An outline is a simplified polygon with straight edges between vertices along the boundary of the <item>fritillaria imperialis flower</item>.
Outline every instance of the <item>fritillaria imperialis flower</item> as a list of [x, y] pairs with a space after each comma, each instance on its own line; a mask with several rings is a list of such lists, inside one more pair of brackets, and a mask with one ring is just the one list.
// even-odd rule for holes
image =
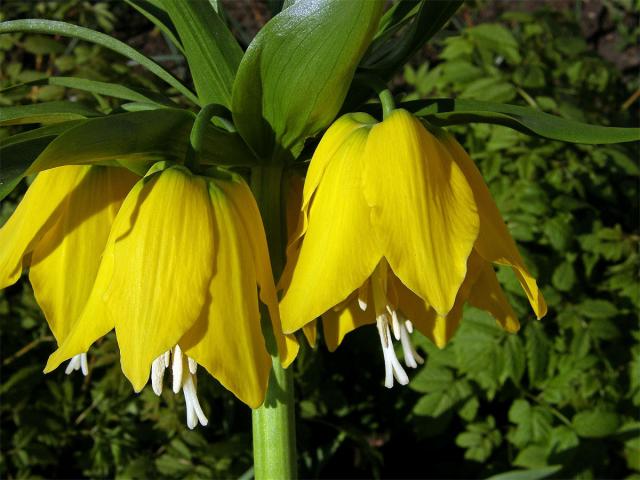
[[[55, 168], [39, 173], [13, 214], [0, 230], [0, 290], [18, 281], [24, 267], [29, 269], [29, 277], [37, 301], [42, 309], [56, 341], [61, 344], [67, 336], [72, 322], [83, 310], [95, 279], [111, 225], [124, 198], [138, 178], [127, 170], [119, 168], [80, 165]], [[88, 370], [86, 354], [81, 354], [72, 358], [66, 373], [79, 369], [86, 375]]]
[[392, 387], [394, 377], [401, 384], [408, 384], [408, 378], [395, 353], [392, 339], [400, 340], [406, 366], [415, 368], [422, 360], [411, 344], [410, 335], [415, 327], [442, 348], [459, 324], [465, 302], [487, 310], [509, 331], [517, 331], [518, 322], [497, 281], [492, 263], [508, 265], [513, 268], [538, 318], [546, 314], [546, 306], [534, 279], [528, 272], [479, 172], [470, 158], [451, 136], [440, 130], [429, 131], [421, 122], [406, 111], [398, 109], [380, 124], [366, 114], [343, 115], [326, 133], [313, 156], [305, 183], [298, 229], [288, 248], [288, 263], [283, 276], [285, 292], [280, 307], [285, 332], [294, 331], [322, 316], [327, 347], [335, 350], [347, 333], [362, 325], [376, 322], [385, 361], [385, 386]]
[[190, 428], [208, 423], [196, 396], [196, 367], [201, 365], [242, 401], [254, 408], [263, 403], [271, 362], [261, 330], [258, 296], [269, 308], [282, 363], [287, 366], [295, 357], [298, 346], [294, 339], [282, 335], [275, 291], [263, 228], [255, 200], [244, 181], [235, 175], [225, 174], [225, 178], [212, 178], [195, 175], [183, 166], [173, 166], [162, 170], [154, 168], [134, 186], [124, 201], [113, 223], [94, 285], [84, 310], [69, 327], [69, 334], [49, 359], [45, 372], [51, 371], [64, 361], [88, 350], [91, 344], [114, 328], [120, 350], [122, 370], [136, 391], [141, 391], [151, 375], [153, 391], [160, 395], [165, 369], [171, 367], [173, 375], [172, 387], [175, 393], [183, 390], [187, 407], [187, 423]]

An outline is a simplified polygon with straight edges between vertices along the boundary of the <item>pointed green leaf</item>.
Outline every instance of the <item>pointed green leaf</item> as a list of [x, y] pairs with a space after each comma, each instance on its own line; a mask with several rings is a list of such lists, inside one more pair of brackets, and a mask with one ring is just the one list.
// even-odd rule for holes
[[185, 49], [185, 53], [197, 93], [202, 105], [215, 103], [229, 107], [231, 100], [231, 91], [236, 72], [243, 54], [242, 50], [233, 36], [209, 2], [199, 1], [176, 2], [175, 0], [163, 0], [163, 6], [176, 28], [180, 39]]
[[[159, 160], [184, 161], [189, 145], [189, 138], [195, 115], [186, 110], [163, 108], [137, 112], [116, 114], [87, 120], [45, 127], [11, 137], [0, 142], [0, 192], [5, 192], [11, 181], [47, 169], [70, 164], [107, 164], [114, 161], [139, 164], [142, 170]], [[226, 131], [209, 124], [202, 131], [201, 161], [203, 165], [250, 165], [255, 163], [253, 156], [237, 133]]]
[[534, 135], [550, 139], [574, 143], [595, 144], [605, 144], [636, 141], [640, 140], [640, 128], [630, 128], [608, 127], [586, 124], [548, 114], [528, 107], [460, 99], [430, 99], [404, 102], [400, 106], [436, 125], [440, 126], [473, 123], [487, 123], [503, 125], [530, 135]]
[[17, 125], [39, 123], [54, 123], [100, 116], [103, 115], [98, 112], [77, 102], [60, 101], [42, 103], [19, 106], [4, 107], [0, 108], [0, 125]]
[[158, 0], [127, 0], [125, 1], [158, 27], [169, 39], [178, 50], [184, 53], [184, 48], [180, 41], [178, 33], [170, 18], [166, 12], [161, 6]]
[[7, 93], [25, 87], [44, 85], [53, 85], [80, 90], [135, 102], [142, 102], [154, 104], [161, 106], [176, 106], [176, 104], [162, 95], [139, 87], [131, 87], [123, 85], [74, 77], [48, 77], [17, 85], [1, 90], [0, 93]]
[[25, 19], [0, 22], [0, 33], [31, 32], [63, 36], [76, 38], [97, 44], [121, 54], [140, 64], [173, 87], [194, 103], [199, 104], [197, 97], [187, 88], [168, 72], [156, 63], [124, 43], [108, 35], [86, 28], [58, 21], [39, 19]]
[[295, 157], [303, 145], [304, 139], [319, 132], [333, 120], [341, 107], [357, 66], [373, 35], [381, 14], [382, 2], [369, 0], [299, 0], [269, 21], [253, 40], [241, 62], [233, 88], [232, 108], [234, 123], [247, 143], [263, 158], [287, 156], [290, 150]]
[[524, 470], [514, 470], [491, 476], [486, 480], [541, 480], [550, 477], [562, 469], [562, 465], [555, 465], [546, 467]]
[[[389, 39], [384, 34], [372, 46], [368, 54], [363, 60], [361, 68], [367, 70], [392, 72], [404, 65], [409, 58], [447, 23], [463, 2], [463, 0], [436, 1], [422, 0], [419, 9], [408, 29], [403, 35], [397, 38]], [[399, 22], [405, 22], [406, 18], [401, 18]], [[387, 29], [392, 28], [387, 25]]]

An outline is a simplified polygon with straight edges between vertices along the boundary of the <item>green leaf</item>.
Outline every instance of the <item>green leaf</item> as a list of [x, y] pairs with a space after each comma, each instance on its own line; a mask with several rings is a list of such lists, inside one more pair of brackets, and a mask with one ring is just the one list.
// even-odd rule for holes
[[231, 92], [233, 83], [243, 52], [234, 37], [213, 8], [208, 2], [198, 1], [177, 2], [173, 0], [163, 0], [162, 4], [176, 28], [183, 46], [197, 93], [202, 105], [215, 103], [229, 107], [231, 103]]
[[620, 417], [617, 413], [609, 411], [593, 410], [589, 410], [580, 412], [573, 417], [572, 423], [578, 435], [587, 438], [602, 438], [614, 434], [617, 430], [621, 423]]
[[[88, 120], [66, 131], [52, 142], [48, 146], [30, 167], [27, 162], [25, 175], [62, 165], [103, 163], [114, 161], [133, 161], [142, 165], [150, 165], [159, 160], [184, 160], [189, 144], [189, 136], [195, 117], [190, 111], [166, 108], [153, 110], [110, 115], [102, 118]], [[210, 165], [249, 165], [253, 159], [237, 133], [224, 131], [209, 124], [203, 134], [201, 159], [203, 163]]]
[[550, 347], [548, 338], [538, 323], [530, 323], [525, 331], [526, 341], [526, 348], [528, 372], [530, 382], [533, 386], [545, 380], [547, 375], [547, 370], [550, 354]]
[[102, 114], [77, 102], [60, 101], [35, 104], [0, 108], [0, 125], [17, 125], [37, 123], [55, 123], [100, 116]]
[[530, 445], [520, 451], [513, 461], [513, 465], [528, 468], [534, 468], [543, 467], [547, 465], [546, 457], [547, 457], [545, 448], [538, 445]]
[[300, 152], [305, 138], [317, 134], [333, 120], [341, 107], [358, 63], [373, 35], [381, 13], [383, 3], [379, 1], [359, 0], [300, 0], [276, 16], [263, 27], [248, 48], [240, 65], [233, 88], [232, 108], [234, 123], [245, 140], [261, 158], [296, 156]]
[[562, 469], [562, 465], [556, 465], [547, 467], [525, 470], [514, 470], [491, 476], [486, 479], [488, 480], [541, 480], [550, 477]]
[[527, 107], [470, 100], [454, 99], [432, 99], [404, 102], [400, 106], [436, 125], [442, 126], [473, 123], [484, 123], [504, 125], [530, 135], [534, 135], [550, 139], [574, 143], [595, 144], [605, 144], [636, 141], [640, 140], [640, 128], [627, 128], [596, 126], [565, 119]]
[[512, 64], [519, 64], [521, 61], [521, 57], [518, 51], [518, 43], [508, 29], [502, 25], [486, 23], [465, 30], [465, 33], [481, 47], [484, 47], [505, 57], [508, 62]]
[[49, 143], [59, 135], [65, 131], [81, 123], [81, 121], [70, 121], [68, 122], [58, 123], [25, 132], [0, 140], [0, 200], [4, 199], [20, 182], [25, 166], [33, 162]]
[[410, 388], [416, 391], [424, 393], [435, 392], [450, 389], [454, 381], [454, 377], [450, 369], [439, 367], [433, 367], [430, 362], [427, 366], [420, 370], [420, 371], [410, 382]]
[[135, 102], [142, 102], [158, 106], [173, 107], [177, 105], [164, 96], [152, 91], [134, 87], [129, 87], [115, 83], [101, 82], [74, 77], [47, 77], [13, 86], [0, 91], [0, 93], [5, 94], [18, 89], [38, 85], [52, 85], [84, 91]]
[[447, 23], [463, 2], [459, 0], [448, 1], [444, 2], [423, 0], [417, 13], [407, 31], [401, 37], [388, 41], [378, 41], [373, 44], [370, 51], [362, 61], [362, 70], [392, 72], [406, 63], [409, 58]]
[[143, 102], [162, 106], [175, 107], [176, 104], [161, 94], [137, 87], [131, 87], [117, 84], [74, 77], [49, 77], [10, 87], [6, 89], [0, 90], [0, 93], [5, 94], [18, 89], [31, 86], [44, 85], [52, 85], [75, 89], [135, 102]]
[[0, 34], [18, 32], [32, 32], [77, 38], [97, 44], [121, 54], [140, 64], [173, 87], [194, 103], [199, 104], [198, 98], [187, 88], [168, 72], [160, 66], [128, 45], [108, 35], [86, 28], [63, 22], [40, 19], [25, 19], [0, 22]]
[[0, 147], [0, 201], [15, 188], [22, 178], [24, 171], [29, 164], [33, 162], [50, 143], [56, 136], [45, 136], [40, 138], [35, 138], [20, 142], [15, 142], [5, 146]]
[[609, 318], [615, 316], [618, 312], [617, 306], [605, 300], [595, 299], [589, 299], [582, 302], [578, 307], [578, 311], [588, 318]]
[[571, 290], [571, 289], [575, 284], [576, 279], [575, 270], [572, 262], [565, 260], [556, 267], [553, 273], [552, 278], [552, 284], [560, 291], [566, 292]]
[[180, 41], [178, 33], [170, 18], [158, 2], [160, 0], [124, 0], [130, 5], [152, 22], [165, 34], [177, 49], [184, 53], [184, 47]]

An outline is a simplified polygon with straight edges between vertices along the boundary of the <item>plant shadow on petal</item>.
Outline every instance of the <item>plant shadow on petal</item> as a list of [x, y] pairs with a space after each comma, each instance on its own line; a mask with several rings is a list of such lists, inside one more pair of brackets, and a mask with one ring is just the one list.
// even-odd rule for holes
[[[64, 239], [66, 235], [74, 231], [93, 215], [108, 207], [113, 199], [106, 195], [95, 195], [92, 202], [81, 201], [86, 195], [82, 190], [91, 189], [92, 178], [88, 178], [97, 172], [88, 172], [82, 179], [64, 198], [56, 208], [51, 216], [43, 226], [34, 240], [34, 243], [40, 239], [44, 233], [55, 227], [56, 223], [64, 216], [66, 210], [73, 208], [77, 209], [75, 215], [69, 215], [72, 221], [67, 224], [63, 235], [58, 235], [50, 239], [44, 246], [40, 258], [45, 258], [57, 248]], [[29, 245], [29, 250], [33, 250], [34, 245]], [[106, 167], [92, 167], [93, 169]], [[78, 204], [82, 207], [77, 208]]]

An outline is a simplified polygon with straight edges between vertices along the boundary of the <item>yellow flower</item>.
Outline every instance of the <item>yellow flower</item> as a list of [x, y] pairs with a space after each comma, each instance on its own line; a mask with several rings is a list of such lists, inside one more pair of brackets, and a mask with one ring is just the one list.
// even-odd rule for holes
[[239, 177], [229, 175], [229, 179], [216, 179], [193, 175], [185, 167], [175, 166], [148, 175], [137, 183], [126, 198], [113, 224], [92, 292], [83, 313], [71, 327], [70, 332], [60, 347], [49, 359], [45, 372], [51, 371], [63, 361], [88, 350], [91, 344], [114, 328], [120, 350], [122, 370], [137, 392], [146, 385], [151, 371], [153, 390], [161, 394], [164, 369], [172, 367], [174, 393], [183, 389], [187, 406], [188, 427], [208, 423], [195, 395], [195, 368], [200, 364], [245, 403], [254, 408], [263, 403], [271, 362], [261, 330], [258, 296], [269, 308], [282, 362], [286, 367], [295, 357], [298, 346], [293, 338], [283, 336], [265, 237], [258, 209], [249, 189]]
[[[125, 169], [95, 166], [64, 166], [40, 173], [29, 188], [20, 204], [0, 231], [0, 290], [16, 282], [25, 267], [29, 269], [29, 277], [37, 301], [42, 309], [56, 341], [61, 344], [68, 334], [72, 321], [79, 317], [89, 296], [109, 233], [110, 227], [123, 200], [138, 178]], [[74, 357], [66, 372], [80, 368], [86, 376], [87, 370], [86, 355]]]
[[409, 380], [393, 351], [392, 335], [401, 342], [406, 365], [415, 368], [422, 360], [412, 347], [409, 336], [414, 326], [440, 346], [445, 344], [457, 328], [465, 301], [491, 312], [501, 324], [510, 331], [518, 330], [518, 323], [497, 281], [491, 262], [513, 267], [538, 317], [546, 314], [546, 306], [534, 280], [528, 272], [477, 168], [453, 138], [444, 132], [430, 133], [420, 121], [404, 110], [394, 110], [385, 121], [378, 123], [366, 114], [344, 115], [325, 134], [312, 159], [304, 188], [300, 220], [297, 231], [288, 248], [288, 263], [283, 276], [286, 290], [280, 305], [284, 332], [295, 331], [322, 315], [325, 338], [330, 349], [335, 349], [347, 333], [361, 325], [377, 322], [386, 368], [385, 386], [393, 386], [393, 378], [405, 385]]

